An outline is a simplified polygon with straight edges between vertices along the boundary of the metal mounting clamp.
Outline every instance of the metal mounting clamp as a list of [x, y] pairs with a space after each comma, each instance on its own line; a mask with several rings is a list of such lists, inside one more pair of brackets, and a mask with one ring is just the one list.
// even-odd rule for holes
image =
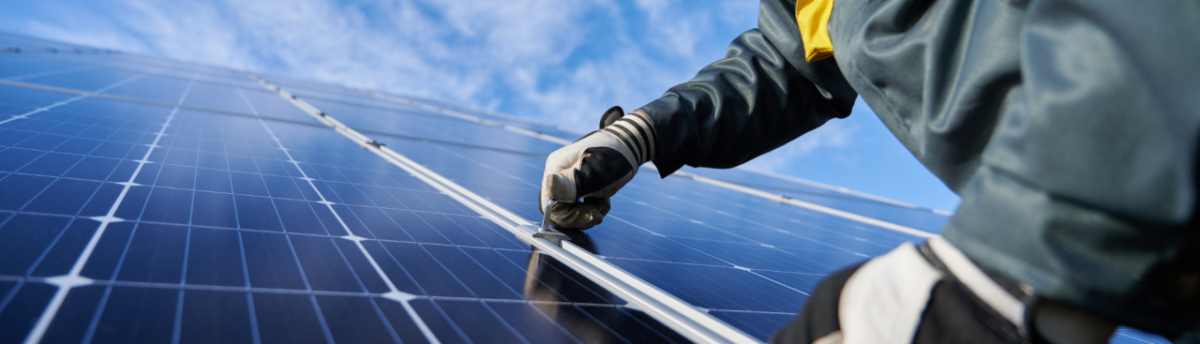
[[570, 237], [560, 232], [554, 230], [550, 228], [550, 209], [553, 202], [552, 200], [548, 200], [544, 212], [544, 216], [542, 224], [537, 233], [533, 234], [533, 238], [540, 238], [548, 241], [558, 247], [562, 247], [562, 240], [570, 241]]

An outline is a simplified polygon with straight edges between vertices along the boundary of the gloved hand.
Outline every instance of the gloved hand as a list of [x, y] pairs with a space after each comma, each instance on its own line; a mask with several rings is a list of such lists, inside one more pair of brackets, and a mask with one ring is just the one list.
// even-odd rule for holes
[[606, 111], [600, 123], [600, 130], [590, 133], [579, 140], [555, 151], [548, 157], [542, 180], [538, 206], [544, 213], [546, 201], [551, 199], [555, 201], [550, 210], [550, 224], [556, 228], [587, 229], [599, 224], [610, 209], [609, 198], [634, 177], [640, 165], [654, 158], [655, 136], [649, 120], [641, 114], [624, 115], [623, 110], [618, 106]]

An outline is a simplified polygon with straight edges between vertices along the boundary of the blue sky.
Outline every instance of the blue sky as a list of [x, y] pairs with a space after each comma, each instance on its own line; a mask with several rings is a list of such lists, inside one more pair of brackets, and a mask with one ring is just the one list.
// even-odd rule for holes
[[[592, 130], [601, 111], [615, 104], [632, 110], [660, 96], [667, 88], [690, 78], [703, 66], [722, 57], [729, 42], [743, 31], [756, 27], [757, 1], [657, 0], [454, 0], [450, 1], [394, 0], [383, 1], [261, 0], [166, 1], [162, 0], [40, 0], [0, 2], [0, 30], [79, 44], [424, 97], [545, 121], [580, 130]], [[749, 166], [939, 209], [954, 210], [959, 199], [908, 153], [861, 100], [849, 118], [836, 120], [786, 146], [752, 161]]]

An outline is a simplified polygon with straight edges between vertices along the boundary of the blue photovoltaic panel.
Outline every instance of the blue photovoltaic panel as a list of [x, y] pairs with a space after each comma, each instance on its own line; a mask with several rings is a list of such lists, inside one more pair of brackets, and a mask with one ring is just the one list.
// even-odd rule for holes
[[[373, 131], [403, 130], [403, 126], [399, 127], [392, 121], [405, 122], [404, 115], [437, 119], [450, 122], [433, 121], [440, 127], [449, 126], [469, 130], [477, 126], [495, 128], [495, 126], [479, 125], [474, 121], [446, 114], [452, 111], [456, 114], [464, 115], [496, 123], [557, 137], [567, 138], [579, 136], [581, 134], [568, 132], [558, 129], [526, 123], [510, 121], [474, 111], [458, 110], [439, 107], [429, 107], [423, 108], [410, 105], [406, 102], [383, 100], [361, 92], [321, 95], [302, 92], [297, 94], [307, 102], [333, 114], [338, 113], [338, 118], [350, 116], [364, 124], [375, 122], [384, 124], [383, 128], [360, 126], [363, 130]], [[531, 139], [531, 137], [505, 130], [490, 132], [501, 135], [490, 142], [505, 142], [518, 136], [522, 136], [520, 140]], [[376, 116], [361, 116], [360, 110], [370, 110]], [[470, 135], [457, 135], [456, 139]], [[558, 147], [557, 143], [551, 147]]]
[[[259, 85], [251, 84], [238, 87], [230, 83], [199, 81], [199, 73], [191, 73], [188, 77], [147, 75], [123, 72], [114, 72], [103, 69], [84, 69], [55, 74], [39, 73], [16, 80], [22, 83], [63, 88], [79, 91], [88, 91], [140, 101], [146, 101], [166, 105], [176, 103], [178, 96], [187, 88], [191, 94], [181, 105], [188, 107], [243, 115], [268, 117], [323, 126], [320, 122], [306, 115], [303, 111], [276, 95], [268, 92]], [[256, 108], [257, 112], [251, 110], [251, 104]]]
[[933, 233], [940, 233], [941, 228], [950, 220], [948, 216], [935, 213], [930, 209], [910, 207], [888, 202], [881, 199], [873, 199], [835, 190], [813, 186], [738, 169], [709, 169], [687, 168], [683, 171], [784, 196], [794, 199], [849, 212]]
[[87, 69], [89, 67], [68, 65], [46, 61], [24, 58], [13, 55], [0, 55], [0, 64], [10, 67], [0, 70], [0, 79], [11, 80], [17, 80], [33, 76], [64, 73]]
[[[315, 100], [305, 100], [310, 104], [327, 113], [352, 128], [360, 128], [364, 131], [401, 135], [462, 144], [525, 152], [543, 152], [547, 154], [562, 145], [501, 129], [477, 124], [414, 108], [407, 113], [394, 110], [388, 111], [370, 108], [353, 106], [335, 102]], [[445, 128], [455, 128], [450, 131]]]
[[51, 104], [71, 98], [75, 95], [55, 93], [49, 93], [23, 88], [0, 85], [0, 103], [5, 104], [0, 106], [0, 116], [3, 116], [0, 121], [11, 120], [12, 116], [18, 116], [35, 110], [43, 104]]
[[53, 74], [22, 79], [21, 81], [31, 83], [55, 87], [61, 87], [79, 90], [93, 91], [108, 86], [120, 85], [120, 83], [132, 81], [139, 76], [135, 73], [102, 69], [87, 69], [67, 73]]
[[[444, 343], [462, 338], [571, 341], [600, 338], [642, 341], [686, 341], [646, 315], [620, 307], [624, 302], [557, 262], [531, 251], [510, 233], [328, 129], [237, 115], [83, 96], [75, 100], [1, 125], [0, 170], [0, 233], [5, 253], [0, 258], [0, 324], [0, 342], [16, 342], [24, 338], [59, 289], [45, 278], [72, 274], [72, 269], [93, 282], [70, 289], [45, 332], [44, 340], [110, 342], [179, 340], [185, 342], [425, 341], [412, 313]], [[175, 95], [185, 104], [231, 112], [261, 112], [249, 97], [238, 100], [239, 89], [211, 87], [207, 92], [189, 92], [208, 86], [195, 81]], [[25, 109], [49, 106], [73, 95], [4, 86], [4, 109]], [[406, 304], [386, 297], [389, 281], [397, 291], [416, 297]], [[76, 264], [92, 237], [98, 238], [83, 264]], [[118, 221], [107, 222], [102, 235], [95, 236], [111, 208]], [[54, 86], [76, 89], [67, 79]], [[79, 89], [97, 84], [91, 78]]]
[[[315, 101], [330, 101], [352, 105], [358, 108], [369, 108], [389, 110], [396, 110], [400, 113], [412, 113], [414, 109], [413, 101], [424, 105], [488, 120], [515, 127], [559, 137], [571, 137], [580, 136], [580, 133], [568, 131], [558, 128], [525, 120], [492, 114], [471, 109], [419, 98], [405, 97], [396, 97], [392, 100], [386, 100], [374, 95], [369, 94], [365, 91], [352, 90], [347, 88], [302, 81], [279, 77], [267, 77], [270, 81], [285, 88], [292, 93], [311, 103]], [[444, 114], [435, 114], [440, 117], [453, 118]]]
[[[75, 47], [44, 42], [0, 36], [0, 43], [33, 45], [19, 53], [0, 54], [0, 122], [0, 312], [0, 342], [22, 341], [48, 309], [55, 309], [44, 332], [46, 341], [315, 342], [425, 341], [427, 332], [445, 342], [682, 342], [687, 340], [566, 266], [533, 250], [502, 228], [337, 133], [238, 72], [131, 55], [107, 53], [65, 53]], [[683, 178], [658, 179], [657, 172], [647, 168], [613, 200], [613, 211], [602, 226], [573, 235], [573, 243], [763, 341], [792, 317], [824, 275], [919, 238]], [[445, 104], [426, 102], [424, 108], [340, 87], [281, 78], [266, 78], [339, 120], [490, 201], [535, 223], [542, 217], [534, 206], [545, 156], [560, 145], [497, 127], [496, 123], [572, 140], [579, 134]], [[945, 217], [827, 190], [736, 171], [699, 171], [695, 173], [936, 233]], [[37, 89], [42, 86], [103, 93], [99, 98]], [[486, 126], [444, 114], [449, 110], [493, 121]], [[1114, 342], [1151, 338], [1124, 329]]]

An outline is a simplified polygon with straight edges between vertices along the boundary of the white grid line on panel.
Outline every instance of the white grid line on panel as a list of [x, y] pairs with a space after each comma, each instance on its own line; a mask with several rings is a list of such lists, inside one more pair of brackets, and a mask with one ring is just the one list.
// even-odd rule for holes
[[[25, 119], [32, 115], [46, 111], [70, 103], [80, 100], [91, 95], [88, 94], [82, 94], [75, 97], [65, 100], [46, 106], [29, 111], [20, 115], [13, 116], [8, 119], [0, 121], [0, 125], [20, 119]], [[140, 78], [142, 76], [134, 76], [88, 93], [100, 93]]]
[[[333, 203], [328, 201], [313, 181], [294, 159], [291, 154], [265, 122], [260, 117], [259, 122], [274, 141], [278, 144], [278, 148], [288, 157], [288, 161], [300, 172], [303, 178], [320, 198], [321, 203], [325, 205], [338, 221], [341, 226], [349, 235], [341, 238], [353, 241], [357, 247], [389, 289], [382, 297], [401, 303], [405, 310], [427, 339], [433, 344], [441, 343], [428, 327], [421, 317], [410, 304], [409, 301], [415, 299], [414, 295], [402, 292], [396, 287], [389, 276], [368, 252], [362, 242], [365, 238], [356, 235], [346, 224], [339, 213], [333, 207]], [[333, 342], [332, 337], [328, 337], [328, 341]], [[326, 328], [326, 337], [330, 336]], [[322, 326], [324, 327], [324, 321], [322, 316]], [[389, 331], [393, 331], [389, 325]]]
[[773, 194], [719, 180], [696, 175], [684, 172], [675, 172], [675, 174], [708, 184], [765, 198], [792, 205], [867, 224], [922, 238], [930, 238], [938, 235], [924, 231], [844, 211], [794, 199], [783, 195]]
[[[930, 233], [908, 227], [879, 220], [828, 207], [768, 193], [758, 190], [711, 178], [703, 177], [680, 171], [673, 174], [724, 188], [757, 196], [771, 195], [767, 198], [778, 199], [784, 199], [783, 203], [789, 204], [855, 221], [925, 238], [930, 237]], [[401, 97], [364, 90], [358, 90], [378, 98], [416, 107], [449, 116], [503, 129], [520, 134], [558, 144], [567, 145], [574, 141], [534, 131], [491, 121], [479, 117]], [[910, 204], [847, 189], [834, 187], [793, 177], [788, 177], [747, 168], [739, 168], [745, 171], [779, 179], [834, 191], [900, 207], [917, 210], [927, 210], [939, 215], [949, 216], [954, 213], [938, 209], [926, 209]], [[654, 167], [647, 163], [646, 167]]]
[[520, 239], [538, 248], [540, 252], [554, 257], [600, 285], [631, 302], [630, 307], [642, 310], [686, 337], [699, 342], [738, 343], [759, 343], [760, 341], [678, 298], [611, 264], [569, 242], [563, 242], [562, 247], [531, 237], [538, 230], [532, 223], [481, 197], [400, 154], [350, 128], [316, 108], [298, 99], [290, 93], [248, 72], [246, 74], [338, 132], [388, 161], [447, 194], [464, 205], [476, 211], [517, 235]]
[[62, 74], [85, 70], [92, 69], [87, 67], [77, 67], [75, 68], [63, 69], [19, 75], [1, 78], [7, 80], [19, 80], [53, 75]]
[[474, 122], [483, 125], [500, 128], [509, 131], [555, 143], [565, 145], [572, 143], [573, 141], [542, 133], [485, 119], [480, 117], [467, 114], [461, 112], [403, 98], [371, 91], [361, 91], [378, 98], [412, 106], [422, 109], [452, 117]]
[[[155, 148], [178, 111], [178, 106], [171, 111], [167, 119], [162, 125], [154, 141], [125, 185], [105, 216], [91, 218], [101, 223], [70, 270], [68, 274], [49, 278], [45, 281], [59, 288], [26, 338], [25, 344], [39, 343], [56, 315], [67, 295], [74, 287], [92, 284], [92, 280], [79, 275], [90, 258], [106, 229], [110, 223], [124, 221], [114, 216], [128, 192], [135, 184], [134, 182], [149, 159]], [[96, 91], [100, 92], [140, 78], [140, 76], [135, 76]], [[179, 103], [186, 97], [191, 88], [189, 83], [189, 88], [180, 96]], [[85, 98], [86, 94], [71, 99]]]

